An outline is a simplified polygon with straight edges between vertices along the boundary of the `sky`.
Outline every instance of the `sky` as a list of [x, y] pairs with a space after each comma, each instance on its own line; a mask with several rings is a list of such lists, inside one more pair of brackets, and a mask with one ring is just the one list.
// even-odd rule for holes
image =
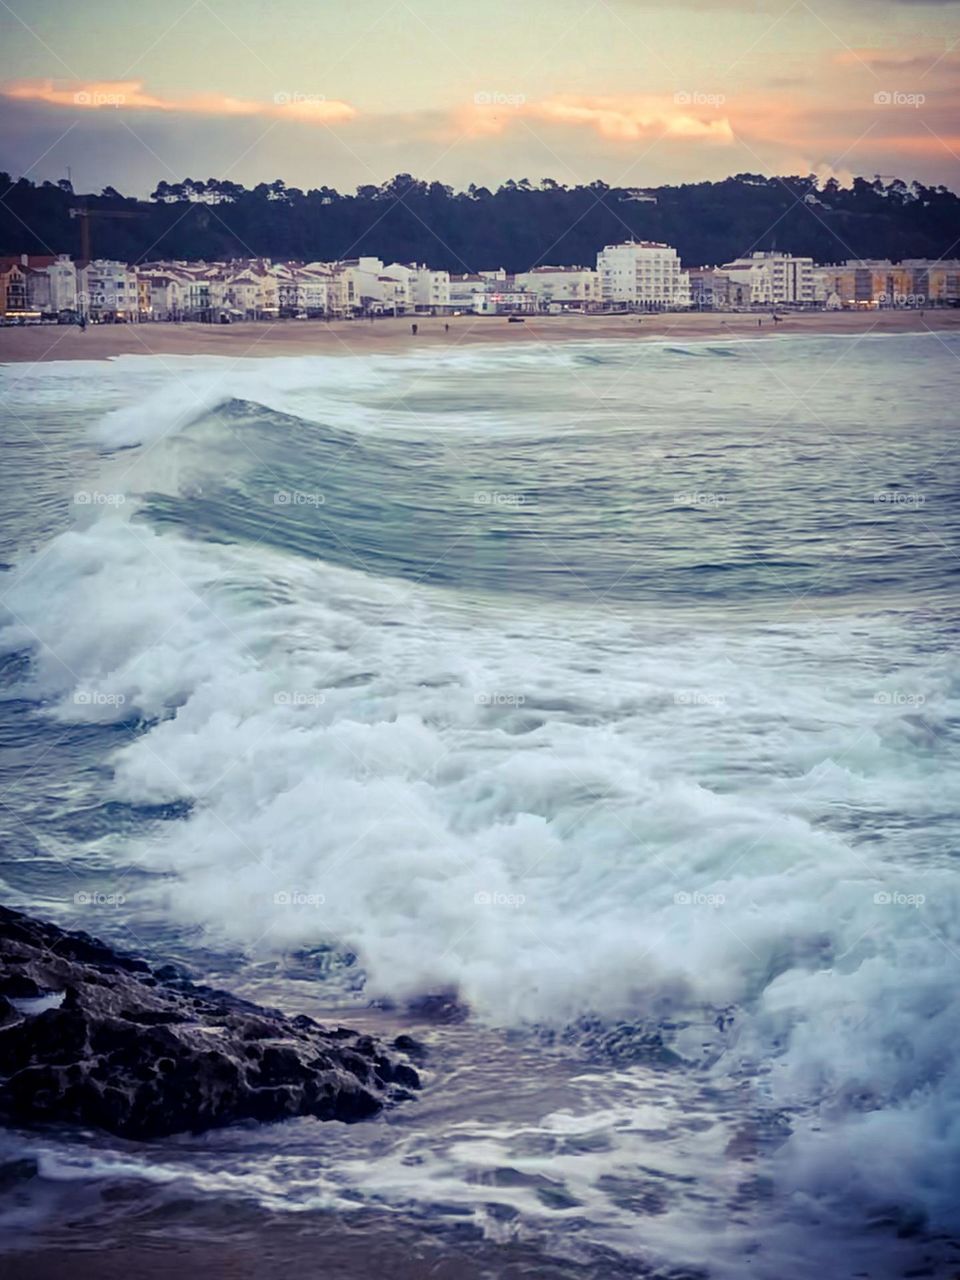
[[736, 173], [896, 176], [960, 189], [960, 0], [467, 0], [167, 0], [163, 5], [122, 0], [0, 0], [0, 169], [38, 181], [71, 176], [77, 191], [109, 186], [144, 197], [162, 180], [225, 178], [250, 186], [279, 178], [302, 190], [325, 185], [346, 191], [403, 173], [465, 189], [471, 183], [493, 187], [510, 178], [636, 186], [718, 179]]

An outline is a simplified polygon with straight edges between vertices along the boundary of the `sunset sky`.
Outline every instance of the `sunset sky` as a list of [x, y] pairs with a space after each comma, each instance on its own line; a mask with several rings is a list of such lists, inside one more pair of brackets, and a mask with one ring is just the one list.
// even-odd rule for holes
[[38, 180], [63, 178], [69, 165], [76, 188], [90, 191], [111, 184], [130, 194], [147, 195], [160, 179], [223, 177], [250, 185], [279, 178], [304, 189], [326, 184], [346, 191], [406, 171], [426, 180], [495, 186], [509, 177], [643, 186], [722, 177], [737, 172], [893, 175], [960, 188], [960, 4], [897, 0], [681, 0], [391, 0], [173, 0], [162, 6], [107, 0], [0, 0], [0, 168]]

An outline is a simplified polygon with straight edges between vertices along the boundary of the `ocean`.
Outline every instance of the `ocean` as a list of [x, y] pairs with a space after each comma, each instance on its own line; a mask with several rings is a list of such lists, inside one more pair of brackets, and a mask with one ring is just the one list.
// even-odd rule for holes
[[108, 1240], [133, 1249], [176, 1232], [211, 1249], [277, 1232], [288, 1265], [314, 1230], [331, 1275], [441, 1276], [649, 1276], [719, 1280], [960, 1275], [960, 893], [958, 889], [958, 468], [955, 407], [960, 337], [939, 334], [686, 343], [605, 341], [386, 355], [252, 359], [155, 357], [0, 367], [4, 428], [0, 539], [0, 888], [5, 902], [284, 1008], [426, 1041], [423, 1094], [373, 1123], [349, 1127], [305, 1121], [141, 1144], [77, 1133], [5, 1134], [2, 1154], [28, 1152], [41, 1173], [0, 1205], [6, 1249], [93, 1259]]

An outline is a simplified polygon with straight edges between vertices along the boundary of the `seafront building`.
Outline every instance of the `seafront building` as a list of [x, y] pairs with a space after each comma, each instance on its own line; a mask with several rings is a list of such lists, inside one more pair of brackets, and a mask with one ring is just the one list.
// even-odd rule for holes
[[123, 262], [105, 259], [97, 259], [90, 261], [81, 260], [77, 262], [77, 303], [79, 311], [95, 322], [139, 322], [141, 316], [139, 306], [139, 286], [137, 270]]
[[515, 277], [515, 286], [536, 296], [539, 310], [550, 312], [569, 310], [593, 311], [603, 303], [599, 271], [578, 266], [561, 267], [539, 266], [526, 273], [518, 273]]
[[657, 242], [630, 242], [605, 246], [597, 256], [597, 271], [599, 275], [602, 301], [606, 306], [621, 305], [636, 309], [684, 308], [690, 306], [690, 283], [688, 274], [682, 268], [676, 248]]
[[92, 322], [174, 322], [184, 320], [217, 323], [256, 320], [474, 314], [482, 316], [694, 309], [732, 311], [782, 307], [819, 309], [960, 306], [960, 260], [850, 260], [842, 264], [815, 266], [810, 258], [778, 252], [755, 252], [720, 266], [683, 269], [677, 249], [657, 242], [628, 242], [603, 247], [595, 267], [542, 265], [514, 274], [499, 266], [457, 275], [419, 263], [388, 263], [372, 255], [327, 262], [274, 261], [254, 258], [217, 262], [158, 260], [131, 265], [115, 260], [74, 261], [67, 255], [14, 255], [0, 258], [0, 318], [8, 323], [85, 318]]
[[27, 286], [27, 271], [17, 257], [0, 258], [0, 314], [15, 319], [28, 315]]
[[766, 252], [760, 251], [722, 265], [720, 269], [732, 282], [749, 286], [752, 306], [811, 306], [814, 300], [813, 259], [774, 251]]
[[814, 289], [817, 303], [831, 309], [878, 309], [951, 305], [960, 305], [960, 261], [908, 259], [896, 264], [888, 260], [854, 260], [842, 264], [817, 267], [814, 272]]
[[734, 278], [720, 269], [703, 267], [690, 269], [691, 305], [695, 310], [750, 310], [753, 304], [753, 292], [749, 281]]

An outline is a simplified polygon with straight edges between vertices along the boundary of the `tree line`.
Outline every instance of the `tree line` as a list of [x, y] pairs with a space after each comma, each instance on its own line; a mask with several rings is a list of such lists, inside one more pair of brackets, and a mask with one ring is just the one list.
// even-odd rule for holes
[[600, 181], [568, 187], [550, 179], [507, 181], [495, 190], [472, 184], [463, 191], [401, 173], [381, 186], [363, 185], [350, 195], [322, 185], [305, 191], [278, 180], [252, 187], [217, 179], [160, 182], [147, 201], [126, 197], [113, 187], [81, 196], [66, 181], [37, 183], [0, 172], [0, 253], [80, 253], [80, 220], [70, 210], [88, 210], [93, 255], [135, 262], [157, 259], [218, 260], [261, 256], [281, 260], [334, 260], [369, 254], [391, 261], [419, 261], [458, 273], [499, 266], [515, 272], [536, 265], [592, 265], [601, 246], [633, 238], [674, 244], [686, 266], [716, 265], [753, 250], [783, 249], [829, 263], [849, 258], [956, 257], [960, 235], [960, 198], [944, 186], [857, 177], [847, 187], [832, 179], [820, 184], [814, 175], [779, 177], [742, 173], [718, 182], [700, 182], [646, 189], [612, 187]]

